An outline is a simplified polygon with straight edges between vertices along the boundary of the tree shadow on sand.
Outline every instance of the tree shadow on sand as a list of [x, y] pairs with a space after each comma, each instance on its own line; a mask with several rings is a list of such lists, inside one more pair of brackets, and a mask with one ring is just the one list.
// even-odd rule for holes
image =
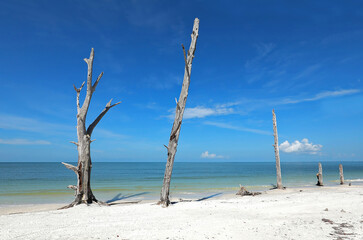
[[116, 196], [111, 199], [106, 201], [107, 204], [112, 205], [126, 203], [137, 203], [141, 201], [142, 200], [137, 201], [125, 202], [120, 203], [116, 203], [114, 202], [130, 198], [139, 196], [144, 195], [150, 193], [148, 192], [143, 192], [139, 193], [126, 195], [122, 195], [122, 193], [117, 194]]
[[170, 204], [175, 204], [181, 202], [197, 202], [202, 201], [218, 196], [223, 194], [221, 191], [220, 193], [216, 193], [208, 196], [193, 200], [194, 199], [179, 199], [179, 201], [170, 202], [172, 203]]

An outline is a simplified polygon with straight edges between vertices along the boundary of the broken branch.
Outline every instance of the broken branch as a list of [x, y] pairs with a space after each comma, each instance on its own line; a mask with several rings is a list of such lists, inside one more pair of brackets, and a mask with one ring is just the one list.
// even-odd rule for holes
[[121, 103], [121, 101], [111, 105], [112, 99], [106, 104], [106, 105], [102, 112], [100, 114], [92, 123], [88, 128], [87, 131], [87, 133], [90, 137], [94, 129], [99, 122], [102, 118], [107, 112], [109, 109]]
[[79, 169], [75, 166], [67, 163], [62, 162], [63, 165], [67, 168], [73, 171], [77, 174], [78, 170]]

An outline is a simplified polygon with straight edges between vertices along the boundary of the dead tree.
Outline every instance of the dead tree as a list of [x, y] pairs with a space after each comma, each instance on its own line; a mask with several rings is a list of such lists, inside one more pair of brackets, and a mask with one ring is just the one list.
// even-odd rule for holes
[[77, 132], [78, 142], [70, 142], [77, 146], [78, 154], [78, 162], [77, 166], [62, 162], [65, 166], [67, 168], [75, 172], [77, 176], [77, 186], [71, 185], [67, 187], [75, 190], [75, 200], [70, 204], [63, 208], [68, 208], [78, 204], [84, 203], [89, 204], [95, 202], [101, 203], [95, 197], [92, 192], [90, 182], [91, 170], [92, 166], [90, 150], [90, 143], [95, 140], [91, 140], [91, 136], [94, 129], [101, 119], [108, 111], [110, 109], [120, 103], [120, 102], [111, 105], [112, 99], [108, 102], [103, 110], [95, 120], [86, 129], [86, 118], [92, 96], [103, 74], [103, 72], [99, 75], [96, 81], [92, 85], [92, 73], [94, 54], [94, 50], [92, 47], [89, 59], [85, 58], [84, 60], [87, 64], [88, 68], [86, 85], [87, 89], [85, 98], [81, 108], [80, 103], [80, 93], [85, 83], [84, 81], [79, 89], [74, 86], [76, 93], [77, 117]]
[[172, 128], [169, 140], [168, 146], [165, 146], [168, 152], [167, 155], [167, 160], [163, 183], [159, 203], [166, 207], [170, 204], [169, 196], [170, 184], [174, 161], [177, 148], [180, 131], [187, 98], [190, 81], [190, 77], [194, 55], [196, 49], [196, 45], [198, 36], [199, 26], [199, 20], [197, 17], [194, 21], [193, 31], [191, 35], [191, 42], [189, 50], [187, 54], [185, 53], [185, 49], [182, 44], [184, 54], [185, 66], [184, 76], [183, 83], [179, 99], [179, 101], [176, 101], [175, 119]]
[[343, 185], [344, 183], [344, 179], [343, 168], [342, 164], [339, 164], [340, 179], [340, 184]]
[[316, 185], [319, 186], [323, 186], [323, 179], [322, 170], [322, 166], [320, 162], [319, 164], [319, 171], [316, 176], [317, 176], [318, 181]]
[[276, 167], [277, 185], [277, 189], [283, 189], [282, 183], [281, 172], [280, 161], [279, 152], [278, 137], [276, 120], [276, 116], [274, 110], [272, 110], [273, 120], [274, 141], [274, 146], [276, 163]]

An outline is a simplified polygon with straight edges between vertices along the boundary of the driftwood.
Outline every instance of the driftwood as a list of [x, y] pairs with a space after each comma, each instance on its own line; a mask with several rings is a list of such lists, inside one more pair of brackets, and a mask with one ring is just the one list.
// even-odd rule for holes
[[176, 103], [175, 119], [173, 125], [170, 136], [168, 146], [163, 145], [167, 148], [167, 160], [164, 177], [162, 189], [161, 191], [159, 204], [161, 204], [166, 208], [170, 203], [169, 196], [171, 176], [172, 175], [173, 165], [177, 148], [180, 131], [188, 93], [190, 82], [190, 78], [192, 63], [194, 56], [198, 36], [199, 26], [199, 20], [197, 17], [194, 21], [193, 31], [191, 35], [191, 42], [189, 50], [187, 54], [185, 53], [185, 49], [183, 45], [182, 45], [184, 53], [185, 67], [183, 83], [179, 99]]
[[108, 111], [110, 109], [120, 103], [111, 104], [112, 99], [108, 102], [103, 110], [95, 120], [86, 129], [86, 118], [92, 96], [95, 91], [98, 84], [103, 75], [103, 71], [98, 77], [96, 81], [92, 84], [92, 74], [94, 54], [94, 50], [92, 47], [89, 59], [85, 58], [84, 60], [87, 64], [88, 68], [87, 74], [86, 95], [81, 108], [80, 103], [80, 93], [85, 83], [84, 81], [79, 89], [74, 86], [76, 93], [77, 119], [77, 132], [78, 142], [70, 142], [77, 146], [78, 154], [78, 162], [77, 166], [61, 162], [65, 167], [73, 171], [77, 176], [78, 181], [77, 186], [69, 185], [68, 188], [75, 190], [75, 200], [70, 204], [62, 208], [68, 208], [78, 204], [84, 203], [89, 204], [95, 202], [101, 204], [105, 204], [105, 203], [98, 201], [93, 194], [91, 189], [90, 180], [92, 165], [90, 151], [90, 143], [95, 140], [91, 140], [91, 136], [94, 129], [101, 119]]
[[322, 170], [322, 166], [320, 162], [319, 165], [319, 171], [316, 176], [317, 176], [317, 180], [318, 180], [316, 185], [319, 186], [323, 186], [323, 179]]
[[283, 189], [282, 182], [281, 174], [280, 159], [279, 153], [278, 136], [277, 129], [276, 116], [274, 110], [272, 110], [273, 120], [274, 141], [274, 145], [276, 164], [276, 168], [277, 184], [277, 188], [279, 189]]
[[340, 184], [343, 185], [344, 183], [344, 179], [343, 168], [342, 164], [339, 164], [340, 179]]
[[240, 188], [239, 190], [236, 194], [236, 195], [247, 196], [252, 196], [259, 195], [262, 193], [260, 192], [250, 192], [246, 190], [246, 188], [241, 185], [240, 184]]

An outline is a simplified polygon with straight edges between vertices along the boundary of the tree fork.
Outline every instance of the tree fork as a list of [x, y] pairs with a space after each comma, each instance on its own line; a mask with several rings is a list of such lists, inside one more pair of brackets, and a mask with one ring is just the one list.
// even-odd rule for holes
[[103, 75], [103, 71], [98, 77], [94, 84], [92, 86], [92, 74], [94, 54], [94, 48], [91, 49], [90, 57], [83, 60], [87, 63], [88, 70], [87, 71], [87, 75], [86, 88], [87, 86], [86, 95], [81, 108], [80, 103], [80, 93], [85, 83], [84, 81], [79, 89], [74, 86], [76, 93], [77, 119], [77, 136], [78, 142], [70, 141], [77, 146], [78, 156], [78, 162], [77, 166], [62, 162], [65, 166], [67, 168], [75, 172], [77, 176], [77, 186], [69, 185], [68, 188], [75, 190], [75, 200], [70, 204], [61, 209], [72, 207], [81, 203], [90, 204], [94, 202], [104, 205], [108, 205], [107, 204], [97, 200], [92, 191], [90, 181], [92, 165], [90, 150], [90, 143], [92, 142], [91, 137], [93, 130], [107, 112], [109, 109], [121, 103], [111, 104], [112, 99], [107, 103], [104, 109], [94, 121], [86, 129], [86, 118], [90, 103], [93, 95], [99, 82]]
[[190, 82], [190, 78], [192, 63], [194, 56], [198, 36], [199, 26], [199, 19], [195, 18], [193, 27], [193, 31], [191, 35], [191, 42], [189, 50], [187, 54], [186, 54], [184, 46], [182, 45], [184, 56], [185, 66], [184, 77], [181, 91], [179, 101], [176, 101], [176, 105], [175, 117], [173, 125], [171, 132], [168, 146], [166, 147], [168, 152], [167, 155], [167, 160], [164, 177], [163, 184], [161, 192], [159, 204], [161, 204], [165, 207], [169, 206], [170, 202], [169, 198], [170, 184], [174, 161], [177, 148], [180, 131], [188, 93]]

